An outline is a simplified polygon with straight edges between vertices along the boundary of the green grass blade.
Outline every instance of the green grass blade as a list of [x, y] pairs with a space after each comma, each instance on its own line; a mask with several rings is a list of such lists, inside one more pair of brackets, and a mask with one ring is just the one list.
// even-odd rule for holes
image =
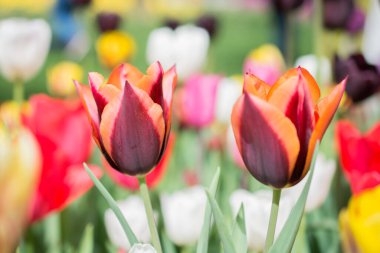
[[81, 240], [79, 250], [78, 252], [81, 253], [91, 253], [94, 251], [93, 238], [94, 233], [94, 229], [93, 225], [90, 224], [86, 226], [83, 236]]
[[239, 209], [239, 211], [236, 217], [234, 225], [232, 231], [232, 236], [235, 247], [236, 252], [241, 253], [246, 253], [248, 249], [248, 248], [245, 223], [245, 216], [244, 205], [242, 204]]

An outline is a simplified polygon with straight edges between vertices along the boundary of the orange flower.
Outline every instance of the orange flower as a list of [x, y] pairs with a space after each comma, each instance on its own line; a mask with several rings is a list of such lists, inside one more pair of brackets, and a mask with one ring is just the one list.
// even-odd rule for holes
[[320, 91], [316, 82], [307, 70], [299, 67], [290, 70], [281, 77], [272, 87], [255, 76], [247, 74], [244, 81], [243, 94], [235, 104], [232, 114], [232, 124], [236, 141], [245, 164], [249, 171], [256, 179], [265, 184], [277, 188], [281, 188], [291, 186], [297, 183], [305, 176], [308, 171], [316, 142], [321, 139], [332, 118], [336, 111], [343, 94], [346, 81], [342, 81], [328, 96], [320, 100]]
[[176, 72], [174, 67], [164, 73], [160, 63], [156, 62], [149, 67], [146, 76], [130, 64], [123, 64], [113, 70], [107, 82], [104, 82], [103, 76], [97, 73], [89, 73], [89, 82], [91, 90], [75, 81], [78, 92], [87, 111], [88, 117], [92, 127], [94, 139], [110, 165], [119, 171], [131, 175], [139, 175], [148, 173], [160, 160], [166, 148], [171, 126], [171, 114], [173, 91], [176, 84]]

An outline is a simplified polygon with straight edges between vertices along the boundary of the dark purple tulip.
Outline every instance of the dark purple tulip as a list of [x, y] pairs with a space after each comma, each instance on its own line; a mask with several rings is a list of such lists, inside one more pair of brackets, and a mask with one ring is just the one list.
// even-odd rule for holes
[[346, 25], [346, 29], [351, 33], [355, 33], [359, 32], [363, 29], [365, 21], [365, 16], [364, 12], [360, 9], [355, 7]]
[[324, 0], [323, 7], [323, 18], [324, 26], [329, 29], [346, 29], [352, 15], [355, 9], [353, 0]]
[[281, 12], [286, 12], [291, 11], [298, 8], [299, 7], [306, 1], [304, 0], [272, 0], [272, 2], [274, 6], [276, 9], [277, 10]]
[[181, 25], [179, 21], [174, 19], [168, 19], [164, 21], [164, 26], [168, 27], [174, 30], [179, 26]]
[[96, 20], [98, 27], [98, 29], [102, 32], [104, 32], [118, 29], [119, 26], [121, 21], [121, 17], [117, 14], [112, 12], [102, 12], [97, 15]]
[[357, 103], [362, 101], [379, 91], [380, 87], [380, 74], [377, 68], [373, 65], [368, 64], [362, 54], [354, 54], [345, 60], [335, 55], [334, 64], [334, 76], [335, 80], [340, 80], [345, 77], [348, 76], [346, 87], [346, 92], [353, 102]]
[[203, 15], [205, 16], [201, 16], [196, 22], [196, 25], [200, 27], [206, 29], [209, 34], [211, 39], [212, 38], [214, 37], [216, 33], [218, 28], [218, 24], [217, 20], [214, 16], [210, 15]]

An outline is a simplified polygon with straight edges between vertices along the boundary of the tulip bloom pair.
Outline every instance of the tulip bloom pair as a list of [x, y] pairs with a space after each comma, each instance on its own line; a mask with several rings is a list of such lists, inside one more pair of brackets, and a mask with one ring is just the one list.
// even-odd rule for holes
[[275, 188], [287, 187], [297, 183], [307, 174], [316, 143], [321, 139], [333, 116], [341, 100], [345, 86], [345, 80], [335, 87], [333, 91], [326, 97], [319, 101], [320, 91], [316, 82], [306, 69], [299, 67], [290, 70], [286, 73], [272, 86], [252, 75], [246, 74], [244, 82], [243, 94], [235, 104], [232, 114], [232, 124], [236, 141], [244, 162], [250, 173], [259, 181]]
[[98, 146], [111, 166], [121, 172], [132, 176], [146, 174], [160, 161], [167, 146], [171, 125], [171, 112], [173, 92], [176, 82], [176, 73], [174, 67], [164, 73], [160, 63], [156, 62], [149, 67], [146, 76], [130, 64], [123, 64], [115, 68], [106, 82], [99, 73], [89, 73], [89, 82], [91, 90], [75, 81], [76, 86], [87, 112], [88, 118], [91, 124], [94, 138]]

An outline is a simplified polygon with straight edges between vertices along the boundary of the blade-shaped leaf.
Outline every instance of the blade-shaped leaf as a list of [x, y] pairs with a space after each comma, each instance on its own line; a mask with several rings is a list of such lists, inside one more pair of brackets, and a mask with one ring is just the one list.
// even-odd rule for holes
[[131, 245], [132, 245], [138, 242], [136, 235], [133, 232], [121, 211], [116, 202], [112, 197], [105, 187], [103, 185], [96, 177], [93, 173], [88, 167], [86, 163], [84, 163], [84, 166], [91, 179], [94, 183], [96, 187], [106, 200], [110, 207], [112, 209], [120, 223], [127, 237], [130, 244]]
[[161, 234], [161, 238], [162, 242], [163, 252], [168, 253], [177, 253], [177, 252], [174, 245], [173, 244], [168, 237], [165, 232], [162, 231]]
[[93, 241], [93, 232], [94, 228], [93, 225], [87, 225], [84, 232], [83, 236], [81, 240], [80, 247], [78, 252], [81, 253], [92, 253], [94, 248]]
[[[209, 235], [211, 219], [211, 215], [212, 213], [210, 203], [207, 203], [205, 213], [203, 225], [199, 241], [198, 242], [197, 249], [196, 253], [207, 253], [208, 247]], [[208, 190], [213, 198], [215, 198], [216, 193], [219, 182], [220, 174], [220, 167], [218, 167], [213, 178]]]
[[314, 152], [311, 165], [310, 166], [310, 175], [299, 198], [296, 203], [291, 212], [286, 222], [277, 239], [269, 251], [271, 253], [278, 253], [291, 252], [303, 215], [306, 202], [311, 182], [313, 176], [315, 163], [319, 147], [319, 142], [317, 142]]
[[246, 253], [248, 249], [248, 248], [245, 223], [245, 216], [244, 205], [242, 204], [239, 209], [239, 211], [236, 217], [234, 225], [232, 231], [232, 236], [235, 247], [236, 252], [241, 253]]

